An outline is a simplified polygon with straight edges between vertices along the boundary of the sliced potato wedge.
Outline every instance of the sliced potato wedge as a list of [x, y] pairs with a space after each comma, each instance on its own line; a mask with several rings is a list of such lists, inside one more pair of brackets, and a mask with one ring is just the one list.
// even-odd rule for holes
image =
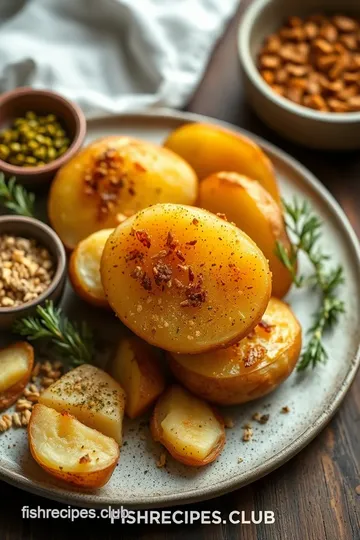
[[150, 207], [129, 218], [111, 234], [105, 246], [101, 263], [102, 282], [108, 301], [121, 320], [135, 333], [151, 344], [167, 350], [191, 354], [226, 346], [247, 334], [259, 321], [267, 306], [271, 289], [271, 275], [266, 258], [253, 241], [238, 228], [209, 212], [197, 208], [180, 205], [164, 204]]
[[190, 466], [201, 466], [209, 464], [219, 456], [225, 444], [225, 434], [224, 423], [221, 417], [210, 405], [194, 396], [180, 386], [174, 385], [167, 390], [160, 398], [154, 410], [151, 422], [151, 430], [154, 440], [163, 444], [172, 456], [178, 461]]
[[74, 249], [79, 242], [97, 230], [115, 227], [124, 216], [129, 216], [152, 204], [167, 202], [186, 204], [193, 204], [196, 200], [198, 188], [198, 179], [191, 167], [178, 155], [158, 145], [124, 136], [109, 136], [93, 142], [76, 154], [73, 158], [60, 168], [52, 183], [48, 201], [48, 211], [51, 224], [67, 248]]
[[89, 303], [99, 307], [109, 307], [103, 288], [101, 281], [100, 270], [100, 265], [103, 249], [108, 238], [114, 229], [103, 229], [92, 234], [80, 242], [72, 253], [70, 258], [69, 267], [69, 277], [72, 285], [76, 293], [82, 298]]
[[278, 299], [272, 297], [260, 324], [246, 338], [226, 349], [198, 355], [169, 355], [171, 369], [178, 380], [196, 395], [202, 398], [221, 405], [229, 405], [238, 404], [262, 397], [277, 388], [292, 372], [298, 359], [301, 349], [301, 327], [289, 306]]
[[275, 250], [277, 241], [281, 242], [287, 252], [291, 252], [291, 244], [285, 228], [283, 217], [279, 206], [268, 192], [257, 182], [235, 173], [229, 172], [219, 172], [208, 177], [201, 182], [198, 205], [214, 213], [224, 213], [229, 221], [233, 222], [253, 239], [269, 261], [270, 269], [272, 273], [272, 294], [277, 297], [282, 298], [288, 291], [292, 283], [292, 276], [276, 255]]
[[31, 377], [34, 361], [34, 351], [32, 346], [26, 342], [18, 342], [0, 350], [0, 411], [9, 408], [22, 394]]
[[41, 404], [36, 404], [33, 410], [28, 428], [29, 443], [31, 454], [39, 465], [50, 474], [68, 483], [85, 488], [93, 489], [101, 487], [108, 482], [118, 461], [120, 453], [118, 444], [112, 439], [95, 430], [84, 425], [67, 412], [60, 413]]
[[125, 413], [131, 418], [135, 418], [141, 415], [150, 407], [163, 391], [165, 387], [165, 379], [160, 366], [158, 356], [158, 351], [136, 336], [124, 336], [120, 340], [117, 351], [110, 368], [110, 373], [119, 383], [125, 391], [126, 397]]
[[272, 163], [256, 143], [241, 134], [214, 125], [198, 123], [184, 124], [172, 132], [163, 145], [175, 152], [185, 159], [193, 168], [201, 180], [214, 173], [221, 171], [233, 171], [245, 175], [254, 180], [258, 181], [273, 197], [279, 203], [280, 197]]
[[38, 402], [59, 412], [67, 412], [74, 416], [82, 423], [116, 440], [120, 446], [122, 442], [122, 427], [125, 404], [125, 392], [117, 382], [109, 375], [95, 366], [84, 364], [63, 375], [60, 379], [50, 386], [41, 394]]

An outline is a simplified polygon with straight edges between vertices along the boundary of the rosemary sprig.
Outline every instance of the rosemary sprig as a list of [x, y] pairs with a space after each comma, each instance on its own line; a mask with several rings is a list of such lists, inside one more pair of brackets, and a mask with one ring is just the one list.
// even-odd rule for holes
[[[321, 294], [321, 304], [318, 311], [314, 315], [313, 324], [308, 331], [310, 338], [297, 366], [297, 371], [303, 371], [309, 366], [314, 367], [318, 364], [326, 361], [328, 356], [323, 344], [323, 334], [337, 323], [340, 315], [345, 311], [344, 302], [337, 297], [337, 288], [344, 282], [343, 269], [340, 265], [330, 270], [325, 270], [325, 263], [330, 257], [322, 252], [318, 244], [321, 237], [322, 224], [319, 218], [314, 214], [306, 201], [300, 203], [295, 197], [292, 203], [283, 202], [286, 226], [292, 237], [293, 241], [291, 251], [287, 251], [282, 243], [277, 242], [276, 249], [276, 254], [291, 274], [295, 286], [299, 288], [309, 285], [317, 288]], [[297, 261], [300, 251], [306, 255], [313, 268], [313, 272], [309, 277], [297, 274]]]
[[92, 362], [94, 350], [93, 336], [89, 328], [84, 322], [79, 326], [69, 320], [62, 312], [61, 308], [55, 308], [52, 301], [47, 301], [44, 307], [37, 305], [36, 312], [36, 316], [31, 316], [20, 319], [13, 324], [13, 331], [31, 341], [35, 341], [41, 339], [46, 339], [57, 349], [58, 353], [65, 357], [70, 361], [72, 365], [78, 365]]
[[15, 213], [21, 215], [29, 217], [34, 217], [34, 208], [35, 196], [33, 193], [29, 192], [22, 186], [16, 183], [16, 177], [11, 177], [7, 182], [3, 173], [0, 173], [0, 204]]

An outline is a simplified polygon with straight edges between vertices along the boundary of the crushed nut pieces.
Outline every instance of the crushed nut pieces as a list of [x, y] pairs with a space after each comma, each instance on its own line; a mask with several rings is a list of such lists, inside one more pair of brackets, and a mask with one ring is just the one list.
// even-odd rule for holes
[[63, 369], [63, 365], [61, 361], [56, 361], [53, 363], [47, 361], [43, 363], [37, 362], [33, 370], [31, 380], [37, 382], [37, 384], [32, 382], [24, 389], [23, 396], [20, 397], [15, 404], [15, 411], [11, 414], [5, 414], [0, 417], [0, 433], [3, 433], [12, 427], [17, 428], [26, 427], [29, 423], [33, 407], [37, 402], [43, 389], [48, 386], [47, 382], [51, 380], [51, 384], [61, 377]]
[[297, 17], [290, 17], [285, 25], [276, 33], [269, 36], [259, 55], [259, 69], [263, 78], [272, 88], [278, 94], [300, 105], [323, 112], [331, 112], [338, 113], [360, 111], [360, 20], [341, 15], [329, 16], [317, 14], [304, 19]]
[[34, 300], [48, 288], [54, 276], [54, 263], [49, 251], [42, 246], [38, 244], [36, 240], [6, 235], [1, 235], [0, 240], [0, 307], [11, 308]]

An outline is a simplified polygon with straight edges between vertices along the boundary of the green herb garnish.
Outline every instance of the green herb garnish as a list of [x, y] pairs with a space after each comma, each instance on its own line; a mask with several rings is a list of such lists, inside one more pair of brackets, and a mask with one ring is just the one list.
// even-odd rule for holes
[[[276, 246], [276, 254], [292, 275], [293, 282], [296, 287], [313, 286], [321, 292], [321, 304], [317, 312], [313, 316], [314, 321], [308, 332], [310, 338], [297, 366], [297, 371], [304, 371], [310, 364], [313, 368], [318, 364], [327, 360], [328, 356], [323, 344], [323, 334], [337, 323], [340, 315], [345, 312], [344, 302], [337, 297], [337, 288], [344, 282], [343, 269], [340, 265], [330, 270], [325, 270], [325, 262], [331, 257], [320, 250], [318, 243], [321, 237], [321, 230], [322, 224], [319, 218], [314, 214], [306, 201], [301, 203], [294, 197], [292, 204], [283, 202], [286, 226], [292, 237], [292, 248], [289, 254], [279, 241]], [[297, 275], [297, 261], [300, 251], [306, 255], [313, 268], [313, 273], [309, 276]]]
[[93, 359], [94, 351], [93, 335], [88, 326], [84, 322], [79, 326], [69, 320], [62, 312], [61, 308], [55, 308], [52, 301], [47, 301], [44, 307], [37, 306], [36, 311], [36, 315], [23, 318], [16, 321], [13, 326], [13, 331], [31, 341], [35, 341], [41, 339], [46, 339], [56, 348], [57, 352], [68, 359], [72, 365], [79, 365], [85, 363], [91, 363]]
[[16, 177], [11, 177], [7, 182], [3, 173], [0, 173], [0, 204], [6, 208], [17, 214], [29, 217], [34, 217], [34, 209], [35, 195], [29, 192], [22, 186], [16, 183]]

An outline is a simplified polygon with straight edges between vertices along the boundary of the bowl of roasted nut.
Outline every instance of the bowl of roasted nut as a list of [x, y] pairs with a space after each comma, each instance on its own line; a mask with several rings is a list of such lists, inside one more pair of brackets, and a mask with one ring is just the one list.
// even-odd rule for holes
[[255, 0], [248, 9], [240, 24], [238, 38], [239, 53], [248, 97], [257, 114], [272, 128], [285, 137], [309, 147], [332, 150], [360, 149], [360, 6], [356, 0]]
[[84, 140], [86, 132], [86, 121], [83, 113], [78, 106], [55, 92], [24, 87], [7, 92], [0, 96], [0, 170], [7, 176], [16, 176], [17, 180], [23, 183], [34, 185], [50, 181], [60, 167], [72, 157], [80, 148]]
[[48, 300], [56, 301], [60, 299], [65, 284], [66, 274], [66, 255], [63, 245], [56, 233], [49, 227], [36, 219], [22, 216], [5, 215], [0, 217], [0, 328], [10, 327], [16, 319], [31, 314], [37, 306], [43, 304]]

